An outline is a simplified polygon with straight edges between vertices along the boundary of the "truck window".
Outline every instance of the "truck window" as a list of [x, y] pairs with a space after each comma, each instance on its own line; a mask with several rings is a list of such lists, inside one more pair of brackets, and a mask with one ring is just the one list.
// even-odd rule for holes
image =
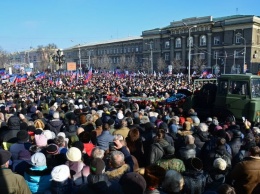
[[224, 95], [226, 95], [228, 92], [228, 81], [226, 80], [223, 80], [219, 81], [219, 94]]
[[252, 93], [252, 98], [255, 98], [260, 97], [260, 79], [254, 78], [251, 83], [252, 83], [252, 88], [251, 95]]
[[248, 90], [248, 82], [246, 81], [232, 81], [231, 80], [230, 85], [229, 93], [232, 94], [245, 95], [249, 95]]

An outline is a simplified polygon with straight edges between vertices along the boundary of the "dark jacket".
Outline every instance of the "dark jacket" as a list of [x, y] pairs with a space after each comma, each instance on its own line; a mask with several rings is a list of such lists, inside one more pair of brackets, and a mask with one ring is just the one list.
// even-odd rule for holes
[[182, 147], [179, 149], [179, 153], [180, 159], [184, 161], [190, 158], [192, 158], [196, 157], [196, 145], [194, 144], [189, 144], [184, 147]]
[[71, 179], [68, 179], [62, 182], [58, 182], [53, 180], [51, 182], [51, 186], [50, 190], [51, 194], [71, 194], [72, 192], [72, 183]]
[[203, 172], [203, 171], [186, 170], [183, 174], [185, 185], [184, 183], [183, 193], [188, 194], [200, 194], [204, 192], [206, 184], [206, 177]]
[[232, 157], [235, 157], [238, 153], [241, 147], [242, 143], [241, 137], [236, 137], [232, 139], [231, 142], [227, 143], [230, 145], [232, 153]]
[[110, 182], [106, 174], [96, 175], [90, 174], [87, 179], [88, 183], [81, 187], [78, 192], [77, 194], [86, 194], [84, 193], [93, 194], [123, 194], [123, 193], [119, 184], [120, 183], [114, 182]]
[[154, 164], [155, 163], [159, 160], [164, 156], [164, 150], [163, 148], [170, 145], [166, 140], [162, 139], [160, 141], [151, 145], [150, 155], [149, 156], [149, 160], [150, 164]]
[[57, 135], [60, 131], [63, 125], [63, 122], [61, 120], [57, 119], [54, 119], [52, 120], [47, 123], [47, 127], [46, 128], [50, 130], [51, 131], [52, 131]]

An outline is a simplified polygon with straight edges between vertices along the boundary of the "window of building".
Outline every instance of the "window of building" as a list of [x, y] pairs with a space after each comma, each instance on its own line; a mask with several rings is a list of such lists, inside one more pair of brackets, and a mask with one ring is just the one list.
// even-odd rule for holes
[[166, 49], [170, 48], [170, 41], [165, 41], [165, 49]]
[[236, 50], [234, 50], [234, 54], [235, 58], [238, 58], [239, 56], [239, 52]]
[[[191, 45], [191, 47], [193, 47], [194, 39], [192, 36], [187, 38], [187, 47], [189, 47], [189, 43]], [[189, 38], [191, 38], [189, 39]], [[190, 40], [190, 41], [189, 41]]]
[[181, 38], [177, 38], [175, 41], [175, 47], [177, 48], [181, 48]]
[[124, 53], [128, 52], [127, 51], [126, 47], [125, 49], [124, 47]]
[[132, 51], [130, 50], [131, 48], [129, 46], [127, 52], [128, 52]]
[[214, 37], [214, 45], [219, 45], [220, 43], [220, 37], [218, 36], [216, 37]]
[[165, 53], [165, 61], [169, 61], [169, 53]]
[[138, 46], [137, 48], [136, 46], [136, 52], [140, 51], [139, 50]]
[[181, 60], [181, 53], [180, 52], [176, 52], [175, 57], [176, 60]]
[[236, 44], [240, 44], [241, 42], [241, 38], [237, 33], [235, 37], [235, 42]]
[[206, 36], [204, 35], [203, 34], [200, 38], [200, 46], [206, 46]]

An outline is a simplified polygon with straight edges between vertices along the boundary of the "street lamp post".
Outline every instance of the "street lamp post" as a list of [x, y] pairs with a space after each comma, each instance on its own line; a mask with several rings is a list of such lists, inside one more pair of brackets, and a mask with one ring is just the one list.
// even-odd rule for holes
[[188, 34], [189, 46], [188, 61], [188, 82], [190, 85], [190, 76], [191, 62], [191, 30], [192, 28], [196, 28], [197, 26], [198, 25], [194, 25], [190, 27], [188, 27], [186, 23], [182, 23], [188, 28]]
[[146, 43], [144, 44], [149, 44], [150, 48], [150, 55], [151, 69], [151, 74], [153, 74], [153, 50], [152, 46], [153, 42], [151, 40], [150, 43]]
[[242, 34], [237, 34], [238, 37], [244, 40], [244, 59], [243, 64], [244, 62], [243, 67], [243, 73], [245, 73], [246, 68], [245, 70], [246, 58], [246, 39], [245, 38], [240, 35]]
[[63, 63], [65, 62], [65, 57], [62, 53], [60, 49], [57, 50], [57, 55], [53, 55], [52, 57], [53, 61], [59, 65], [59, 68], [61, 68]]

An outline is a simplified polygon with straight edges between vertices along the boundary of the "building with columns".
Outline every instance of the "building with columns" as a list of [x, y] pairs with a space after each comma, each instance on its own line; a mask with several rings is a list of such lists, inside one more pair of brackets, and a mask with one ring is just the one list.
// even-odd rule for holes
[[164, 59], [166, 66], [172, 65], [173, 70], [174, 68], [181, 69], [186, 73], [190, 65], [191, 71], [205, 69], [209, 69], [215, 73], [241, 73], [246, 71], [248, 72], [257, 73], [260, 67], [260, 58], [258, 54], [260, 50], [260, 18], [252, 15], [236, 15], [232, 16], [217, 18], [213, 18], [212, 16], [188, 18], [172, 22], [166, 27], [143, 31], [142, 33], [143, 41], [143, 52], [144, 58], [150, 56], [150, 52], [151, 46], [153, 51], [153, 66], [156, 68], [158, 58]]

